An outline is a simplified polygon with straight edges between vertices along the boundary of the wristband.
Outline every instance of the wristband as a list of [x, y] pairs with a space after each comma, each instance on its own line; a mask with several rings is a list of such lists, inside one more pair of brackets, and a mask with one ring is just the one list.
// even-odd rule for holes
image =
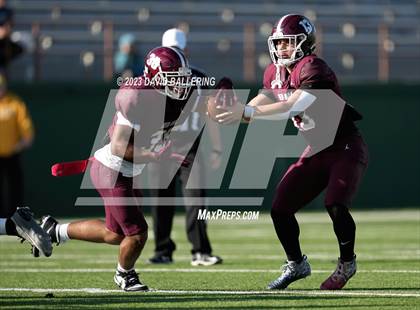
[[244, 112], [243, 113], [243, 117], [246, 121], [250, 121], [254, 114], [255, 110], [255, 108], [251, 106], [247, 106], [249, 105], [245, 106]]

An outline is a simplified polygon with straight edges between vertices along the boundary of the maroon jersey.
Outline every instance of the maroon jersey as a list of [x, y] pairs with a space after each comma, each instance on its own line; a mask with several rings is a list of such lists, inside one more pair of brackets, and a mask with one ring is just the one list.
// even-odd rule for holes
[[191, 91], [189, 96], [184, 100], [175, 100], [156, 91], [151, 86], [147, 86], [140, 82], [141, 86], [135, 87], [121, 87], [115, 98], [116, 115], [114, 117], [113, 123], [108, 131], [110, 137], [112, 137], [113, 129], [116, 123], [128, 125], [134, 129], [131, 142], [134, 142], [134, 137], [136, 134], [136, 146], [143, 147], [152, 150], [159, 144], [164, 142], [175, 125], [181, 125], [195, 107], [195, 104], [197, 100], [198, 92]]
[[[320, 58], [315, 55], [310, 55], [303, 58], [295, 64], [290, 74], [285, 67], [279, 67], [279, 71], [274, 64], [270, 64], [266, 69], [264, 73], [264, 88], [263, 93], [276, 102], [286, 100], [295, 89], [330, 89], [335, 92], [338, 96], [342, 98], [341, 91], [335, 74], [329, 66]], [[346, 105], [342, 115], [336, 137], [336, 139], [342, 136], [354, 134], [358, 132], [357, 128], [354, 124], [354, 121], [361, 119], [361, 115], [351, 106], [347, 104]]]
[[[151, 86], [145, 85], [142, 77], [139, 86], [121, 87], [115, 97], [115, 104], [116, 112], [112, 123], [108, 130], [108, 135], [111, 139], [116, 124], [128, 126], [132, 128], [132, 132], [129, 143], [151, 151], [157, 151], [169, 139], [169, 135], [174, 127], [182, 124], [194, 108], [198, 101], [198, 92], [192, 90], [185, 100], [176, 100], [158, 92]], [[100, 162], [107, 167], [120, 172], [125, 176], [131, 177], [140, 174], [146, 164], [134, 164], [112, 154], [110, 144], [108, 138], [108, 144], [96, 151], [94, 157]]]

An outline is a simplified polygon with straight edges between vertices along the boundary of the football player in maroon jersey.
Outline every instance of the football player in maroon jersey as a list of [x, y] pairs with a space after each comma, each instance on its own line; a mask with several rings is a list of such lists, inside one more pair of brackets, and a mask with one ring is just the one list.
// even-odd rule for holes
[[[70, 239], [119, 245], [118, 265], [114, 279], [115, 283], [126, 291], [145, 291], [149, 288], [140, 281], [134, 266], [147, 240], [148, 227], [139, 203], [143, 193], [136, 185], [137, 177], [148, 162], [176, 161], [182, 165], [186, 164], [183, 156], [172, 152], [168, 136], [176, 123], [189, 115], [188, 105], [196, 99], [188, 100], [194, 95], [188, 81], [191, 76], [191, 71], [185, 55], [178, 49], [167, 47], [159, 47], [150, 51], [146, 57], [144, 74], [135, 85], [123, 85], [116, 94], [115, 101], [116, 112], [112, 124], [108, 130], [109, 143], [95, 152], [94, 159], [90, 159], [90, 176], [95, 187], [103, 199], [105, 208], [105, 221], [99, 219], [85, 220], [62, 224], [58, 223], [51, 215], [43, 218], [41, 226], [51, 237], [53, 243], [60, 244]], [[53, 170], [54, 175], [67, 175], [82, 171], [87, 167], [85, 161], [54, 165]], [[171, 84], [167, 81], [176, 79], [176, 83]]]
[[[368, 158], [367, 146], [354, 122], [363, 118], [350, 104], [345, 104], [333, 144], [318, 152], [312, 152], [318, 147], [308, 139], [309, 145], [299, 160], [291, 165], [277, 186], [274, 200], [272, 206], [271, 215], [277, 235], [287, 255], [287, 262], [281, 275], [268, 285], [268, 289], [285, 289], [290, 283], [310, 275], [311, 269], [306, 256], [302, 254], [299, 242], [299, 227], [294, 214], [319, 195], [322, 191], [326, 189], [325, 206], [332, 221], [339, 246], [340, 255], [336, 269], [321, 285], [321, 289], [330, 290], [341, 289], [356, 272], [356, 256], [354, 252], [356, 225], [350, 213], [349, 208], [367, 166]], [[256, 117], [288, 112], [302, 102], [307, 93], [303, 89], [329, 89], [342, 98], [335, 74], [325, 61], [315, 55], [315, 26], [303, 15], [290, 14], [282, 17], [276, 24], [268, 41], [269, 51], [273, 62], [266, 69], [264, 75], [264, 89], [244, 107], [240, 105], [233, 105], [228, 112], [221, 112], [217, 117], [220, 123], [229, 123], [242, 119], [249, 121]], [[304, 135], [314, 130], [317, 119], [312, 118], [310, 112], [306, 111], [292, 117], [295, 125]]]

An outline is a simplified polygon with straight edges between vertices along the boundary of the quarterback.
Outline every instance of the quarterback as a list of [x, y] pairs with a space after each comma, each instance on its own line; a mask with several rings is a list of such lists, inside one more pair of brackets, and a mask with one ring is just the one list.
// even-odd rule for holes
[[[340, 255], [335, 271], [319, 286], [324, 290], [340, 290], [356, 272], [356, 256], [354, 252], [356, 225], [348, 210], [368, 164], [367, 147], [355, 123], [363, 117], [350, 105], [345, 103], [333, 144], [316, 153], [317, 145], [311, 143], [310, 136], [317, 126], [316, 115], [312, 115], [309, 109], [292, 117], [294, 125], [301, 131], [303, 136], [307, 135], [308, 146], [298, 161], [291, 165], [278, 184], [272, 206], [271, 215], [278, 238], [284, 249], [288, 259], [280, 276], [268, 285], [268, 289], [284, 289], [297, 280], [311, 275], [311, 268], [306, 256], [302, 254], [299, 241], [299, 226], [294, 214], [319, 195], [322, 191], [326, 190], [324, 205], [331, 219], [338, 243]], [[264, 75], [264, 89], [244, 107], [240, 105], [234, 105], [226, 112], [221, 113], [216, 117], [220, 123], [228, 123], [240, 120], [251, 121], [256, 117], [291, 111], [292, 107], [299, 104], [307, 90], [326, 89], [332, 90], [337, 96], [342, 97], [335, 74], [325, 61], [315, 55], [315, 27], [305, 16], [290, 14], [281, 18], [274, 27], [267, 41], [272, 62], [266, 69]]]

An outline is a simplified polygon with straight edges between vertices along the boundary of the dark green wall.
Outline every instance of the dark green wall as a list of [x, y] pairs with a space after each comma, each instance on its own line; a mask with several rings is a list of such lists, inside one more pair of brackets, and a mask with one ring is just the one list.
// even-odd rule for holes
[[[19, 84], [11, 85], [11, 89], [25, 100], [31, 112], [36, 127], [36, 139], [33, 147], [24, 154], [24, 161], [26, 185], [25, 198], [26, 203], [38, 211], [70, 216], [82, 216], [101, 211], [101, 207], [74, 207], [75, 197], [96, 195], [95, 191], [79, 190], [81, 177], [53, 178], [50, 174], [50, 167], [54, 162], [82, 159], [89, 156], [111, 85], [101, 84], [49, 83], [47, 84]], [[387, 207], [420, 206], [420, 122], [417, 118], [420, 114], [420, 85], [410, 85], [395, 84], [391, 85], [353, 85], [342, 88], [347, 101], [355, 106], [363, 113], [365, 118], [359, 125], [369, 146], [371, 162], [358, 196], [354, 203], [354, 207]], [[270, 187], [273, 187], [290, 160], [279, 160], [270, 182]], [[268, 208], [272, 190], [269, 189], [264, 205]], [[319, 199], [314, 205], [318, 207], [323, 205]]]

